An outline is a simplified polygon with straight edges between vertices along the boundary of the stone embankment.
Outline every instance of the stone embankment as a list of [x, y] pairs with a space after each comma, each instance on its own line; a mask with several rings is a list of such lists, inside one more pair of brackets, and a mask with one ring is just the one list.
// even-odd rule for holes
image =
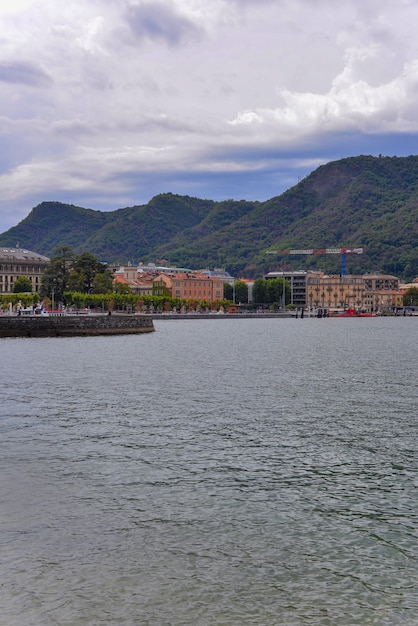
[[148, 333], [155, 330], [152, 318], [148, 316], [135, 314], [129, 315], [115, 314], [111, 315], [78, 315], [48, 316], [0, 316], [0, 337], [46, 337], [115, 335]]

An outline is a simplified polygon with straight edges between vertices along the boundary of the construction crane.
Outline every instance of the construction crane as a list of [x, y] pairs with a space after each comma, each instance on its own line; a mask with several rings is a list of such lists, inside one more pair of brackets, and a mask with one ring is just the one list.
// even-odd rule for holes
[[341, 254], [341, 275], [344, 276], [346, 275], [346, 254], [363, 254], [363, 249], [361, 246], [356, 248], [336, 248], [314, 249], [296, 250], [298, 249], [284, 250], [283, 251], [277, 250], [268, 250], [265, 254], [284, 255], [303, 255], [326, 254]]

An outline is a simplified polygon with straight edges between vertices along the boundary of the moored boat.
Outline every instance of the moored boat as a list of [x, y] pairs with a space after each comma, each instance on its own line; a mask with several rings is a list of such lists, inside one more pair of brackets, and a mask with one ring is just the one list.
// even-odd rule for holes
[[341, 317], [345, 318], [360, 317], [376, 317], [378, 313], [366, 312], [357, 311], [354, 309], [345, 309], [344, 311], [334, 312], [330, 312], [329, 315], [331, 317]]

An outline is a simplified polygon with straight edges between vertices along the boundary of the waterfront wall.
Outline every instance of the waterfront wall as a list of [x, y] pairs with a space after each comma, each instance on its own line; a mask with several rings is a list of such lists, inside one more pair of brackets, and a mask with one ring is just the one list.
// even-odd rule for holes
[[152, 317], [143, 315], [114, 315], [68, 315], [51, 317], [37, 316], [8, 316], [0, 317], [0, 337], [44, 337], [79, 336], [137, 334], [155, 331]]

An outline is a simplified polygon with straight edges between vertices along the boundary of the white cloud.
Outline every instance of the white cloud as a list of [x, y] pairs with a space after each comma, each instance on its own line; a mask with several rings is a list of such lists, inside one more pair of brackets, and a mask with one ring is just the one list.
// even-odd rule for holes
[[[304, 153], [314, 147], [320, 161], [334, 137], [388, 133], [417, 133], [418, 44], [415, 33], [418, 14], [417, 2], [385, 0], [238, 0], [69, 0], [62, 4], [53, 0], [23, 0], [0, 6], [0, 133], [9, 148], [0, 159], [0, 211], [7, 211], [6, 203], [14, 202], [24, 214], [32, 207], [31, 198], [67, 192], [70, 203], [74, 191], [82, 198], [83, 189], [101, 205], [123, 196], [135, 203], [142, 189], [134, 181], [161, 180], [161, 191], [171, 191], [164, 186], [176, 176], [200, 175], [204, 187], [206, 172], [258, 172], [271, 166], [271, 157], [265, 158], [266, 147], [284, 164], [289, 150], [300, 152], [290, 167], [298, 161], [304, 174], [310, 158]], [[231, 178], [225, 196], [245, 197], [245, 178]], [[352, 145], [339, 145], [336, 158], [353, 151]]]
[[374, 86], [363, 80], [355, 79], [351, 64], [352, 59], [368, 58], [367, 50], [356, 50], [353, 55], [348, 53], [349, 62], [341, 74], [336, 77], [327, 93], [321, 94], [307, 92], [301, 93], [282, 90], [279, 95], [283, 105], [276, 108], [241, 112], [229, 123], [234, 126], [265, 125], [264, 133], [291, 133], [291, 137], [314, 132], [321, 132], [336, 129], [342, 130], [355, 127], [365, 132], [385, 131], [402, 132], [409, 130], [418, 130], [418, 113], [414, 106], [418, 89], [418, 60], [406, 64], [400, 76], [386, 83]]

